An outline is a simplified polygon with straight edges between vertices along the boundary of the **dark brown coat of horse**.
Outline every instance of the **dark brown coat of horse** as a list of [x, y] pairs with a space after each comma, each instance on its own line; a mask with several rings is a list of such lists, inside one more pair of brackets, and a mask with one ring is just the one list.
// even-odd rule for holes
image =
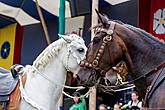
[[79, 72], [77, 76], [81, 84], [85, 86], [92, 86], [96, 84], [99, 78], [103, 76], [115, 65], [122, 60], [126, 62], [128, 66], [129, 70], [129, 74], [131, 75], [133, 79], [138, 79], [134, 81], [134, 82], [143, 98], [144, 99], [146, 95], [147, 106], [146, 106], [150, 108], [165, 108], [165, 61], [165, 43], [157, 39], [150, 34], [140, 29], [130, 25], [126, 24], [118, 23], [110, 20], [105, 16], [99, 14], [100, 21], [101, 23], [94, 27], [95, 31], [95, 35], [89, 46], [87, 51], [86, 58], [81, 63], [81, 67]]

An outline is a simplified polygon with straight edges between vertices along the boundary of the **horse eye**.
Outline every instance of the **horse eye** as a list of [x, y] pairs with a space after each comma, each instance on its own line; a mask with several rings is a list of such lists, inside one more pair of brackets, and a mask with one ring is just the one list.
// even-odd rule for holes
[[81, 48], [77, 49], [78, 52], [81, 53], [85, 51], [83, 48]]
[[93, 41], [94, 44], [99, 42], [100, 40], [100, 38], [99, 37], [95, 37], [94, 36]]

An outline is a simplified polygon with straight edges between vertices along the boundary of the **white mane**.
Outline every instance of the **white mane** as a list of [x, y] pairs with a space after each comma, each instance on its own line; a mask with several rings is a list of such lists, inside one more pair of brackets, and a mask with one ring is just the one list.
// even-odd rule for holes
[[43, 70], [41, 69], [45, 68], [46, 65], [51, 62], [53, 58], [57, 56], [60, 50], [66, 42], [62, 39], [60, 39], [52, 43], [39, 55], [33, 63], [33, 66], [37, 68], [39, 70]]

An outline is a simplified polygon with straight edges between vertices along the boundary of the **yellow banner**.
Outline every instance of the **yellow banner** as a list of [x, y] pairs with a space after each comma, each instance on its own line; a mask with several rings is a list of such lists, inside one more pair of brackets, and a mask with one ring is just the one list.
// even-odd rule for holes
[[16, 34], [16, 27], [17, 25], [15, 24], [11, 24], [13, 25], [10, 25], [0, 29], [0, 67], [2, 67], [9, 70], [12, 65], [13, 65], [14, 55], [15, 38]]

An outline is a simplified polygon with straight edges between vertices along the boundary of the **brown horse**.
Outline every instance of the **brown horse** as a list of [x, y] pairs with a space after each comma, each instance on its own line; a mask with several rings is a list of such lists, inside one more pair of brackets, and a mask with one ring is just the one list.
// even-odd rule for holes
[[114, 66], [122, 60], [126, 62], [129, 70], [129, 73], [132, 77], [135, 84], [143, 98], [147, 101], [146, 106], [153, 108], [165, 108], [165, 80], [164, 82], [165, 76], [165, 43], [157, 39], [148, 33], [140, 29], [130, 25], [117, 22], [113, 21], [110, 21], [107, 17], [102, 15], [98, 13], [100, 22], [98, 25], [93, 28], [95, 33], [95, 35], [89, 46], [87, 51], [86, 58], [81, 63], [81, 68], [78, 72], [77, 77], [82, 85], [87, 86], [91, 86], [96, 85], [100, 77], [104, 77], [107, 72]]

